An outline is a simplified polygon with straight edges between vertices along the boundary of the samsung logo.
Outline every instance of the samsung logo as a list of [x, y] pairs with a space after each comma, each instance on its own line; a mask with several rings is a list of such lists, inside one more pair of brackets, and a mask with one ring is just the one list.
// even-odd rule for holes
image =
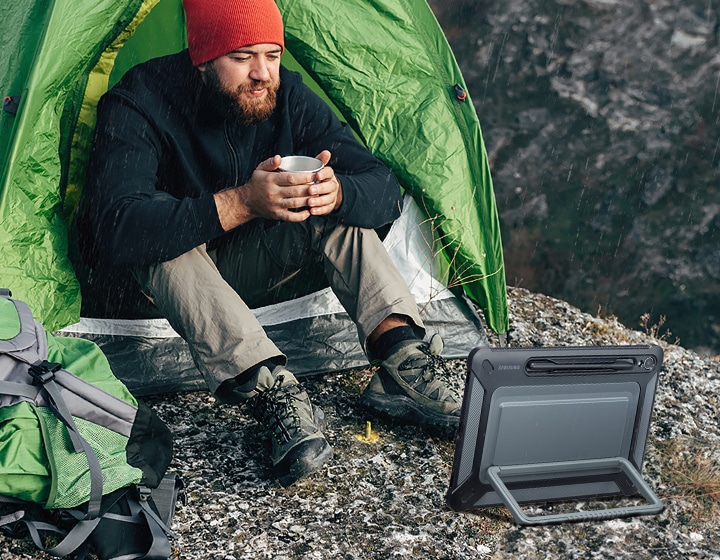
[[499, 365], [498, 368], [500, 370], [518, 370], [520, 369], [520, 365]]

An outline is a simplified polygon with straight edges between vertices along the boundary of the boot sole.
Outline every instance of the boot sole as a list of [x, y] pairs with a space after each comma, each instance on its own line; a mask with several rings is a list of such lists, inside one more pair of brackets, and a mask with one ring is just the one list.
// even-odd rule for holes
[[415, 424], [428, 428], [458, 429], [460, 416], [438, 413], [421, 406], [411, 399], [402, 395], [386, 395], [370, 392], [366, 392], [361, 395], [360, 404], [371, 411], [389, 420]]

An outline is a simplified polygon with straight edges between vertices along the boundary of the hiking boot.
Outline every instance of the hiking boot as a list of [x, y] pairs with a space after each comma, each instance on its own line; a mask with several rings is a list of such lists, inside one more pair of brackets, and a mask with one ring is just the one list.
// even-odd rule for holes
[[384, 361], [361, 396], [361, 404], [382, 416], [428, 427], [458, 428], [462, 399], [451, 387], [449, 383], [452, 374], [445, 360], [440, 356], [443, 346], [442, 339], [436, 334], [431, 338], [430, 343], [419, 341], [406, 341], [399, 343], [391, 349], [389, 357]]
[[282, 366], [277, 366], [272, 373], [264, 366], [259, 369], [257, 387], [252, 391], [243, 395], [248, 401], [252, 415], [259, 423], [270, 430], [272, 442], [271, 456], [274, 473], [285, 488], [301, 478], [315, 471], [331, 458], [333, 453], [322, 432], [326, 424], [324, 412], [311, 404], [307, 394], [297, 381], [293, 374]]

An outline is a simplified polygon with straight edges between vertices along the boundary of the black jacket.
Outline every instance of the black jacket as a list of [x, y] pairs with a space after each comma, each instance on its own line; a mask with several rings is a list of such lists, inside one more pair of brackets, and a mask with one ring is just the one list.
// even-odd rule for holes
[[148, 61], [131, 69], [119, 83], [102, 97], [98, 107], [98, 118], [86, 185], [77, 215], [78, 236], [85, 263], [121, 266], [149, 264], [170, 260], [202, 244], [216, 240], [224, 235], [213, 199], [214, 192], [247, 183], [258, 163], [276, 154], [315, 156], [325, 148], [333, 153], [330, 163], [343, 186], [343, 204], [330, 218], [351, 225], [377, 229], [397, 218], [400, 210], [400, 190], [396, 179], [388, 169], [356, 140], [349, 127], [338, 119], [324, 101], [302, 83], [300, 75], [282, 68], [276, 110], [268, 120], [256, 126], [248, 127], [226, 121], [204, 101], [206, 93], [198, 70], [192, 66], [187, 50], [180, 53]]

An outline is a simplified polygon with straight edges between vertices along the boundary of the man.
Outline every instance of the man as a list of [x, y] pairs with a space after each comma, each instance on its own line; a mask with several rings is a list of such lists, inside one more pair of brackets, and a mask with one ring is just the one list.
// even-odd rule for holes
[[[399, 216], [400, 189], [392, 173], [357, 142], [348, 128], [295, 74], [279, 66], [284, 46], [282, 17], [273, 0], [184, 0], [189, 50], [138, 65], [101, 99], [86, 188], [77, 214], [77, 229], [84, 258], [98, 276], [129, 267], [142, 290], [189, 345], [195, 362], [215, 397], [226, 403], [249, 403], [254, 417], [272, 432], [272, 458], [275, 474], [285, 486], [318, 469], [333, 453], [322, 432], [324, 417], [285, 365], [287, 359], [264, 332], [249, 309], [330, 286], [357, 326], [360, 340], [369, 357], [382, 363], [361, 398], [365, 406], [385, 416], [414, 423], [454, 427], [459, 422], [460, 398], [444, 382], [439, 340], [423, 343], [424, 327], [413, 298], [374, 231]], [[316, 156], [326, 166], [315, 173], [278, 172], [281, 154]]]

